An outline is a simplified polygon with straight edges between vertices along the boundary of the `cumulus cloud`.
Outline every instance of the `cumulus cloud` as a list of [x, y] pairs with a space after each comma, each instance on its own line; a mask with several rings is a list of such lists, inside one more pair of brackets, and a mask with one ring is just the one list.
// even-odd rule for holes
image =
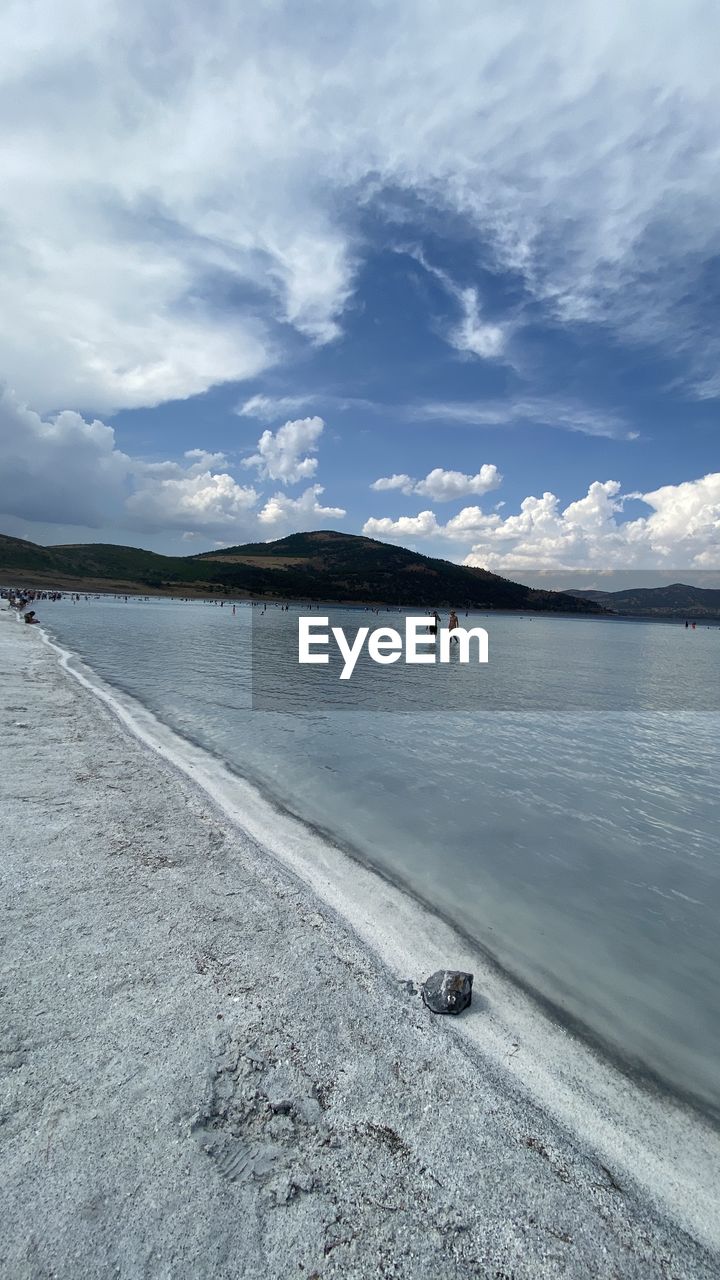
[[229, 469], [229, 462], [225, 454], [221, 452], [209, 452], [199, 448], [195, 448], [185, 452], [184, 457], [188, 460], [191, 467], [199, 471], [211, 469], [217, 470], [225, 470]]
[[189, 474], [176, 478], [144, 477], [141, 466], [136, 472], [136, 490], [125, 502], [124, 522], [131, 527], [148, 532], [173, 530], [187, 532], [220, 533], [230, 529], [249, 530], [252, 526], [250, 515], [258, 500], [259, 494], [251, 487], [240, 486], [229, 474], [190, 469]]
[[86, 421], [77, 412], [65, 411], [45, 419], [19, 401], [8, 391], [0, 386], [0, 511], [32, 521], [71, 523], [97, 528], [103, 523], [106, 511], [119, 508], [130, 490], [133, 460], [116, 448], [114, 430], [99, 420]]
[[290, 498], [287, 494], [280, 492], [272, 496], [266, 503], [258, 515], [258, 520], [270, 536], [276, 537], [299, 528], [308, 529], [325, 527], [328, 521], [345, 518], [346, 511], [339, 507], [323, 506], [319, 501], [320, 495], [325, 491], [321, 485], [317, 484], [307, 488], [298, 498]]
[[416, 494], [428, 497], [436, 501], [449, 501], [472, 494], [482, 495], [499, 486], [502, 478], [494, 464], [483, 464], [478, 473], [474, 475], [438, 468], [431, 470], [425, 478], [418, 481], [403, 473], [380, 478], [371, 484], [371, 489], [378, 492], [398, 490], [407, 495]]
[[477, 474], [471, 475], [456, 471], [437, 468], [430, 471], [426, 477], [415, 484], [413, 492], [438, 501], [448, 501], [472, 494], [482, 495], [500, 486], [502, 478], [495, 464], [483, 464]]
[[410, 476], [404, 473], [396, 473], [388, 477], [380, 477], [371, 484], [370, 488], [377, 492], [384, 492], [398, 489], [407, 494], [412, 493], [415, 482]]
[[297, 483], [314, 475], [317, 469], [317, 459], [308, 455], [317, 451], [319, 439], [324, 429], [324, 420], [318, 417], [312, 417], [287, 422], [274, 433], [268, 429], [263, 432], [257, 444], [257, 453], [244, 460], [243, 465], [249, 468], [255, 468], [261, 477], [278, 480], [285, 485]]
[[[343, 508], [321, 505], [322, 487], [313, 485], [295, 500], [279, 492], [265, 501], [254, 486], [241, 484], [229, 473], [226, 455], [197, 448], [186, 451], [181, 460], [144, 461], [117, 449], [113, 428], [98, 420], [87, 421], [75, 412], [65, 411], [44, 419], [5, 390], [0, 392], [0, 513], [25, 521], [92, 528], [112, 528], [145, 533], [176, 531], [184, 537], [210, 536], [238, 541], [268, 534], [268, 530], [313, 528], [345, 515]], [[285, 454], [269, 451], [274, 469], [289, 474], [290, 444]], [[320, 434], [315, 426], [305, 438], [306, 445]], [[286, 438], [298, 444], [303, 432]], [[302, 459], [295, 470], [302, 475]]]
[[[618, 481], [592, 482], [585, 496], [563, 507], [554, 493], [525, 497], [518, 513], [502, 517], [497, 511], [486, 513], [476, 506], [465, 508], [443, 525], [429, 509], [413, 517], [369, 519], [362, 532], [384, 539], [425, 538], [472, 546], [464, 563], [501, 572], [546, 569], [602, 568], [639, 569], [685, 568], [712, 569], [720, 568], [720, 473], [712, 473], [702, 478], [641, 493], [622, 495]], [[627, 519], [626, 508], [637, 501], [649, 509]]]
[[402, 516], [396, 519], [392, 519], [388, 517], [376, 518], [369, 518], [363, 526], [362, 532], [367, 536], [382, 539], [399, 539], [429, 538], [442, 536], [443, 530], [432, 510], [425, 510], [414, 516]]
[[[701, 384], [717, 367], [717, 344], [703, 311], [702, 264], [719, 253], [715, 129], [720, 93], [715, 64], [720, 12], [700, 0], [649, 7], [622, 3], [527, 6], [522, 12], [497, 0], [416, 5], [411, 24], [403, 5], [368, 5], [361, 24], [348, 0], [340, 0], [323, 14], [323, 36], [289, 0], [240, 10], [228, 0], [213, 0], [209, 21], [190, 0], [155, 4], [38, 0], [30, 15], [17, 3], [3, 8], [0, 73], [13, 100], [2, 139], [0, 368], [19, 392], [47, 411], [63, 403], [105, 410], [189, 396], [215, 383], [251, 377], [278, 357], [286, 325], [317, 344], [336, 337], [361, 252], [356, 210], [389, 190], [462, 220], [487, 263], [516, 272], [527, 290], [561, 321], [601, 320], [637, 337], [683, 346]], [[472, 290], [463, 297], [455, 341], [463, 351], [487, 357], [501, 348]]]

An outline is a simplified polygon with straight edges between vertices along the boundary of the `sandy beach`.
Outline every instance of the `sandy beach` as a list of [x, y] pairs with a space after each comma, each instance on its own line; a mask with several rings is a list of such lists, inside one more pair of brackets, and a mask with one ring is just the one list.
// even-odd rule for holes
[[458, 1020], [434, 1017], [422, 1006], [416, 984], [439, 964], [467, 967], [473, 960], [451, 933], [371, 873], [325, 851], [312, 867], [290, 822], [265, 846], [260, 809], [231, 817], [211, 759], [179, 763], [150, 750], [110, 708], [63, 669], [42, 635], [3, 610], [0, 614], [0, 743], [3, 832], [1, 1251], [6, 1276], [19, 1278], [149, 1277], [491, 1277], [501, 1280], [542, 1277], [714, 1277], [719, 1269], [717, 1206], [718, 1137], [707, 1123], [638, 1090], [477, 962], [474, 1007]]

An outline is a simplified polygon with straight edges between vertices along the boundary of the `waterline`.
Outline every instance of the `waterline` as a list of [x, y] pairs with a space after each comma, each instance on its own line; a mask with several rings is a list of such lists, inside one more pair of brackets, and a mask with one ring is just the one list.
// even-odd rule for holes
[[482, 1055], [484, 1071], [491, 1065], [579, 1137], [580, 1142], [606, 1164], [620, 1180], [641, 1186], [654, 1204], [712, 1248], [720, 1245], [720, 1229], [715, 1212], [714, 1189], [720, 1179], [720, 1139], [711, 1125], [679, 1105], [642, 1091], [541, 1011], [450, 927], [419, 906], [417, 902], [322, 839], [296, 819], [275, 809], [261, 794], [206, 751], [183, 739], [138, 701], [118, 693], [71, 652], [43, 635], [44, 642], [56, 653], [64, 670], [96, 697], [140, 740], [202, 788], [228, 817], [308, 883], [331, 908], [350, 921], [356, 932], [383, 960], [396, 979], [421, 976], [449, 962], [474, 971], [483, 1006], [451, 1027], [449, 1033], [462, 1036], [472, 1051]]

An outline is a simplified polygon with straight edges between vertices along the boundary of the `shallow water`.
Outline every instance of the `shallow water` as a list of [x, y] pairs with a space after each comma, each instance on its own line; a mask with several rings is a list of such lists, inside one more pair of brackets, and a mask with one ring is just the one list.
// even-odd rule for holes
[[[211, 750], [281, 803], [429, 902], [489, 950], [513, 974], [621, 1055], [712, 1108], [720, 1107], [719, 930], [720, 714], [717, 709], [720, 630], [577, 619], [478, 617], [491, 636], [489, 667], [384, 668], [361, 662], [348, 690], [317, 668], [298, 668], [289, 641], [298, 613], [193, 603], [101, 600], [42, 604], [41, 617], [58, 641], [77, 652], [107, 681], [141, 700], [172, 727]], [[332, 623], [401, 626], [403, 619], [332, 609]]]

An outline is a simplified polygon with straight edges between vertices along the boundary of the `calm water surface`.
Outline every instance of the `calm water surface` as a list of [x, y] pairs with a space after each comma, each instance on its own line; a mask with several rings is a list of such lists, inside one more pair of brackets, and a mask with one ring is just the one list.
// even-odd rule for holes
[[[515, 976], [565, 1011], [616, 1052], [712, 1108], [720, 1108], [720, 929], [720, 745], [720, 630], [574, 619], [479, 617], [490, 633], [490, 666], [434, 669], [435, 686], [427, 684], [428, 668], [380, 668], [361, 662], [350, 692], [294, 662], [297, 612], [224, 605], [104, 600], [42, 605], [42, 620], [59, 641], [79, 654], [107, 681], [142, 701], [170, 726], [216, 753], [274, 798], [442, 911], [485, 947]], [[332, 624], [402, 625], [402, 618], [332, 609]]]

